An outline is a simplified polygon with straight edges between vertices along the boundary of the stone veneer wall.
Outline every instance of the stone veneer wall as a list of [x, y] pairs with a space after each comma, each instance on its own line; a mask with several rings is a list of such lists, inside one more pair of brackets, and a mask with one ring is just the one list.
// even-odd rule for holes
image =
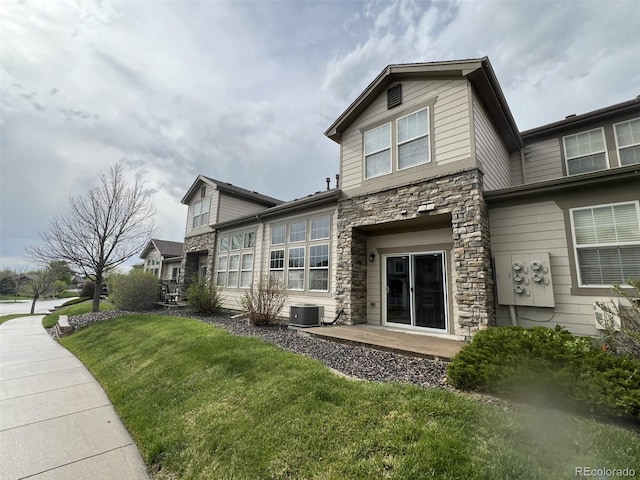
[[183, 277], [183, 282], [186, 284], [190, 283], [190, 280], [193, 275], [198, 273], [198, 264], [200, 255], [208, 254], [207, 263], [207, 276], [206, 281], [211, 282], [213, 278], [213, 274], [216, 240], [216, 232], [213, 231], [199, 235], [185, 238], [184, 241], [182, 267]]
[[436, 207], [425, 215], [451, 214], [453, 237], [453, 259], [456, 276], [454, 295], [458, 310], [458, 318], [454, 326], [454, 334], [466, 334], [469, 327], [461, 328], [459, 323], [472, 324], [470, 331], [493, 324], [495, 320], [494, 294], [489, 231], [488, 212], [483, 193], [482, 172], [474, 168], [436, 177], [411, 185], [392, 188], [364, 195], [340, 200], [338, 210], [338, 224], [336, 288], [336, 311], [343, 309], [345, 322], [349, 324], [366, 323], [367, 307], [366, 271], [367, 267], [366, 234], [358, 231], [358, 227], [405, 220], [423, 215], [417, 213], [418, 205], [432, 202]]

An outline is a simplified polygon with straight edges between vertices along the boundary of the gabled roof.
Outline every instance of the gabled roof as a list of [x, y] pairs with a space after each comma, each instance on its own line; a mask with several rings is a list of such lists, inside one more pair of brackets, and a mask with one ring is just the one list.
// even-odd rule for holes
[[425, 63], [393, 64], [386, 67], [325, 132], [326, 136], [340, 144], [342, 134], [387, 87], [394, 82], [404, 79], [426, 78], [430, 79], [460, 77], [465, 77], [469, 79], [497, 129], [503, 137], [508, 148], [512, 151], [519, 149], [523, 144], [517, 127], [488, 58], [484, 57], [473, 59]]
[[579, 115], [571, 115], [562, 120], [521, 132], [522, 137], [526, 140], [530, 140], [537, 137], [554, 134], [568, 129], [606, 120], [610, 118], [632, 113], [640, 113], [640, 95], [632, 100], [612, 105]]
[[146, 258], [150, 250], [155, 247], [160, 253], [163, 257], [168, 258], [175, 257], [179, 257], [183, 255], [183, 243], [179, 242], [169, 241], [157, 239], [151, 239], [143, 251], [140, 255], [140, 258]]
[[184, 204], [188, 204], [193, 195], [199, 190], [201, 183], [205, 183], [213, 187], [222, 192], [238, 197], [269, 207], [283, 203], [282, 201], [268, 196], [233, 185], [229, 183], [220, 181], [203, 175], [199, 175], [181, 201]]

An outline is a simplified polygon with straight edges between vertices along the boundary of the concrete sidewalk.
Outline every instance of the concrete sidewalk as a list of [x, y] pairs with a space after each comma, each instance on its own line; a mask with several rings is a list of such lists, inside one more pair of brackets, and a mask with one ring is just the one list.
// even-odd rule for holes
[[79, 360], [49, 336], [42, 326], [42, 316], [17, 318], [0, 325], [0, 480], [13, 480], [26, 478], [71, 480], [76, 479], [149, 480], [146, 467], [136, 446], [100, 385]]

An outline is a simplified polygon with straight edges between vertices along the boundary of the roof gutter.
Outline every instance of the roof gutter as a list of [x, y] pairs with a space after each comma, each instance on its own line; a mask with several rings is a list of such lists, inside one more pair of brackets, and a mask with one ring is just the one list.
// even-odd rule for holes
[[485, 192], [484, 196], [487, 202], [509, 200], [516, 199], [548, 193], [568, 190], [613, 182], [628, 181], [640, 181], [640, 164], [633, 165], [579, 175], [572, 177], [565, 177], [523, 185], [497, 190]]

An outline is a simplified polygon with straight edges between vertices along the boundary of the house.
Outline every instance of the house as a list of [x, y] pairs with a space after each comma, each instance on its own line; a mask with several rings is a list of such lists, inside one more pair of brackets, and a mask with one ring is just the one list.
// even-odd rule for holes
[[182, 258], [184, 245], [180, 242], [176, 242], [157, 239], [151, 239], [142, 252], [140, 258], [144, 260], [142, 267], [143, 271], [152, 273], [158, 277], [161, 281], [165, 281], [178, 283], [182, 283]]
[[387, 66], [324, 133], [340, 146], [340, 185], [287, 203], [200, 175], [182, 200], [188, 207], [183, 264], [186, 278], [195, 274], [222, 287], [227, 308], [237, 308], [240, 296], [264, 274], [281, 279], [290, 294], [283, 316], [298, 303], [319, 305], [325, 322], [340, 313], [343, 323], [377, 325], [458, 339], [492, 324], [561, 325], [578, 334], [597, 335], [593, 301], [611, 297], [611, 285], [640, 274], [640, 103], [637, 99], [520, 133], [487, 57], [467, 60], [395, 65]]

